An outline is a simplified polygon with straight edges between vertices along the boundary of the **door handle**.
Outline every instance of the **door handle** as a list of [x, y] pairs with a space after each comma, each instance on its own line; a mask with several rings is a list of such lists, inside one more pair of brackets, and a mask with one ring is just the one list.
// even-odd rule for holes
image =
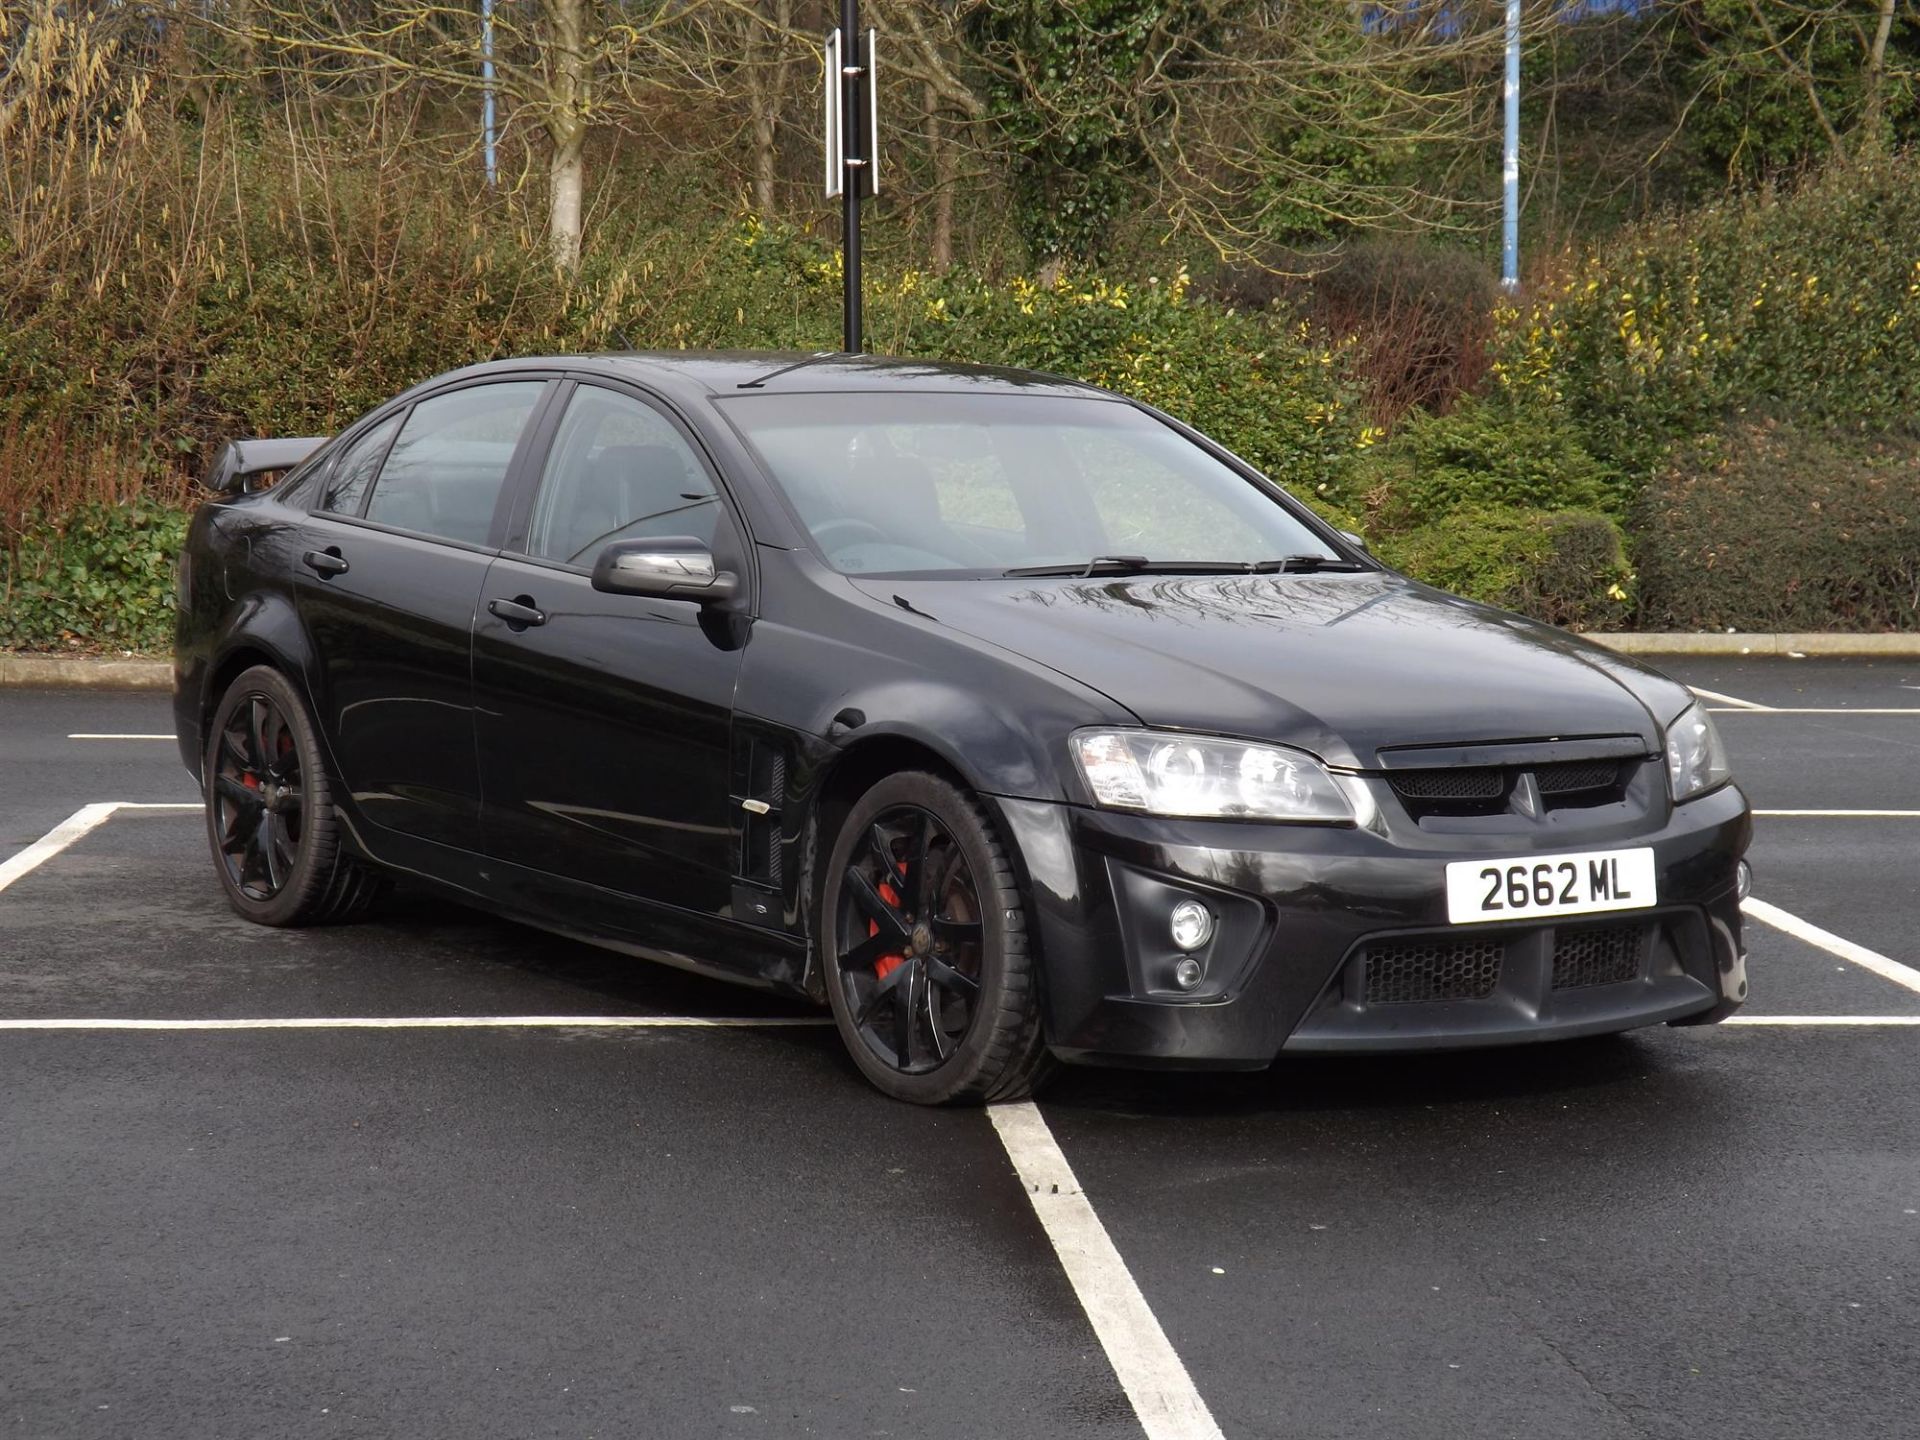
[[350, 568], [349, 562], [340, 554], [337, 548], [330, 548], [323, 551], [308, 551], [302, 557], [302, 562], [324, 579], [348, 572]]
[[512, 600], [496, 598], [489, 601], [487, 607], [490, 613], [506, 622], [510, 628], [517, 631], [533, 626], [544, 625], [548, 616], [537, 607], [530, 596], [521, 596]]

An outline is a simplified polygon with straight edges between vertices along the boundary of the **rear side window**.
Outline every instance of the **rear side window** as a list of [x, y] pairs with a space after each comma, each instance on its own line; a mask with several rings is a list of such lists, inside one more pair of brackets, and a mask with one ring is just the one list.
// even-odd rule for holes
[[489, 538], [495, 507], [520, 436], [545, 386], [544, 380], [472, 386], [425, 400], [413, 407], [381, 470], [365, 515], [370, 521], [450, 540], [483, 546]]
[[689, 536], [711, 544], [723, 509], [715, 487], [686, 440], [662, 414], [632, 397], [585, 384], [576, 391], [554, 438], [529, 531], [527, 554], [565, 564], [589, 566], [602, 547], [617, 540]]
[[374, 427], [350, 445], [332, 467], [315, 508], [339, 514], [359, 515], [367, 488], [399, 425], [397, 416]]

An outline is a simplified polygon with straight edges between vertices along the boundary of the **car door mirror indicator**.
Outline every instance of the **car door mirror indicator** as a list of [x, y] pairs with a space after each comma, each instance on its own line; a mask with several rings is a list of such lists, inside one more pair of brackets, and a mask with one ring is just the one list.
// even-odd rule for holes
[[709, 545], [692, 537], [666, 537], [657, 539], [620, 541], [605, 546], [596, 560], [592, 576], [593, 589], [608, 593], [637, 595], [712, 604], [730, 600], [738, 591], [738, 579], [733, 573], [718, 570]]

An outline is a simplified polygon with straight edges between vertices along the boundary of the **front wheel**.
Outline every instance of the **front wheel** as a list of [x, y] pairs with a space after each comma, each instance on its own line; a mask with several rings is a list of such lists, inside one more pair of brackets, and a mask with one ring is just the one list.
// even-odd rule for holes
[[345, 850], [315, 729], [297, 690], [282, 673], [260, 665], [244, 672], [233, 681], [213, 713], [203, 767], [208, 835], [216, 871], [232, 907], [243, 917], [268, 926], [295, 926], [346, 920], [365, 909], [381, 886], [380, 874]]
[[857, 1066], [882, 1092], [921, 1105], [1004, 1100], [1030, 1095], [1049, 1065], [1040, 1019], [1036, 969], [1029, 945], [1025, 909], [1004, 847], [980, 804], [937, 775], [905, 771], [878, 783], [856, 802], [832, 848], [818, 920], [829, 1002], [837, 1028]]

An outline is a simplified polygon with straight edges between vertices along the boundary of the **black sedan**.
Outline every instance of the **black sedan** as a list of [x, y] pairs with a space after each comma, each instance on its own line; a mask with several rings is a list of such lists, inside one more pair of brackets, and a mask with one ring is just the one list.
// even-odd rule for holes
[[1564, 632], [1435, 591], [1392, 572], [1231, 454], [1163, 413], [1094, 388], [1032, 373], [856, 357], [680, 354], [548, 358], [488, 364], [439, 377], [382, 406], [329, 441], [238, 441], [220, 456], [180, 561], [175, 706], [181, 755], [203, 783], [214, 869], [238, 912], [269, 926], [342, 920], [362, 911], [392, 875], [567, 936], [826, 1003], [857, 1066], [886, 1093], [922, 1103], [1028, 1094], [1054, 1061], [1257, 1068], [1284, 1052], [1385, 1051], [1510, 1043], [1725, 1018], [1747, 995], [1739, 912], [1751, 818], [1709, 718], [1682, 685]]

